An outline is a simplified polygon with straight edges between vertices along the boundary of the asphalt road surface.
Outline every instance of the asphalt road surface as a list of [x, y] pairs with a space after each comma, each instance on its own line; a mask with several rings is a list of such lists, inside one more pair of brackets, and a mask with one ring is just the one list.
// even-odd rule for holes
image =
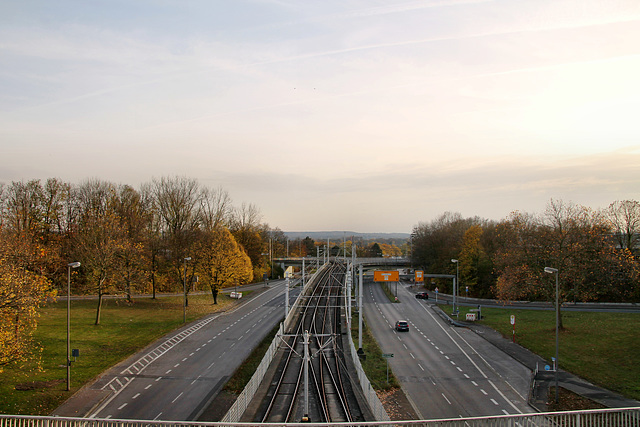
[[256, 346], [284, 317], [284, 282], [272, 282], [268, 287], [236, 309], [226, 313], [212, 315], [191, 324], [157, 342], [142, 353], [110, 370], [92, 387], [110, 391], [109, 397], [91, 413], [90, 417], [121, 419], [150, 420], [194, 420], [220, 390], [234, 371]]
[[[416, 299], [410, 287], [398, 284], [397, 290], [400, 303], [391, 303], [378, 284], [367, 284], [364, 291], [364, 314], [368, 325], [381, 347], [383, 353], [394, 354], [388, 360], [390, 368], [399, 380], [420, 419], [434, 419], [512, 414], [536, 412], [527, 404], [527, 399], [531, 373], [528, 369], [468, 329], [451, 326], [440, 317], [429, 301]], [[396, 321], [401, 319], [409, 322], [409, 332], [396, 332], [394, 328]], [[390, 287], [395, 293], [395, 284]]]

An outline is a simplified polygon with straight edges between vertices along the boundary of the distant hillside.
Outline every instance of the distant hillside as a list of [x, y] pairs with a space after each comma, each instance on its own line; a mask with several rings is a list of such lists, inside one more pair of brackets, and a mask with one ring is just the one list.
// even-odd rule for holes
[[326, 240], [327, 238], [333, 240], [342, 240], [346, 237], [347, 241], [353, 238], [366, 240], [387, 239], [409, 239], [410, 235], [409, 233], [360, 233], [348, 231], [347, 232], [341, 231], [322, 231], [320, 232], [283, 232], [289, 239], [303, 239], [308, 236], [315, 241], [320, 240]]

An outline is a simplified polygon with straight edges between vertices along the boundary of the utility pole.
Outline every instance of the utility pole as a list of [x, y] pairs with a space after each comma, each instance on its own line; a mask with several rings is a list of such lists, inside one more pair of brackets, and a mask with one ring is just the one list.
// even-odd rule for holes
[[358, 297], [359, 301], [359, 320], [358, 318], [359, 326], [359, 342], [358, 340], [359, 348], [358, 352], [362, 352], [362, 335], [363, 319], [362, 315], [363, 305], [363, 267], [360, 263], [359, 270], [359, 293]]

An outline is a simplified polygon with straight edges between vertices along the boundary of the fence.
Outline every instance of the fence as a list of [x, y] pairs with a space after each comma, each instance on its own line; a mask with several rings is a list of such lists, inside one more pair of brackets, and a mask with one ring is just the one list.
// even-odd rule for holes
[[[453, 419], [429, 420], [366, 422], [359, 422], [357, 426], [368, 427], [386, 426], [405, 427], [506, 427], [527, 426], [540, 427], [640, 427], [640, 407], [629, 408], [605, 409], [597, 410], [509, 415], [490, 417], [458, 418]], [[150, 421], [76, 418], [0, 415], [0, 427], [249, 427], [268, 426], [308, 427], [315, 426], [352, 427], [353, 423], [236, 423], [224, 422], [208, 423], [204, 422]]]

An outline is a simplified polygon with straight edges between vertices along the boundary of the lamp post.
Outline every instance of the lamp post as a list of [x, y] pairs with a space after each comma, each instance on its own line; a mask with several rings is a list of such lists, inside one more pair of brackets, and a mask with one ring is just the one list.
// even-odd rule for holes
[[454, 285], [453, 294], [453, 313], [457, 315], [456, 303], [458, 284], [458, 278], [459, 268], [458, 270], [459, 263], [458, 259], [451, 259], [451, 262], [456, 264], [456, 279]]
[[556, 280], [556, 296], [555, 300], [556, 312], [555, 339], [555, 402], [558, 403], [559, 399], [558, 378], [559, 356], [559, 296], [558, 273], [558, 269], [550, 267], [545, 267], [544, 272], [552, 274], [555, 274]]
[[191, 261], [191, 257], [187, 257], [183, 259], [184, 271], [184, 275], [183, 290], [184, 294], [183, 305], [183, 323], [186, 323], [186, 303], [187, 299], [186, 282], [187, 271], [186, 266], [187, 261]]
[[79, 262], [73, 262], [68, 264], [68, 272], [67, 307], [67, 385], [66, 390], [69, 391], [70, 389], [70, 368], [71, 364], [70, 355], [71, 352], [70, 347], [70, 280], [71, 268], [76, 268], [80, 267], [81, 263]]

